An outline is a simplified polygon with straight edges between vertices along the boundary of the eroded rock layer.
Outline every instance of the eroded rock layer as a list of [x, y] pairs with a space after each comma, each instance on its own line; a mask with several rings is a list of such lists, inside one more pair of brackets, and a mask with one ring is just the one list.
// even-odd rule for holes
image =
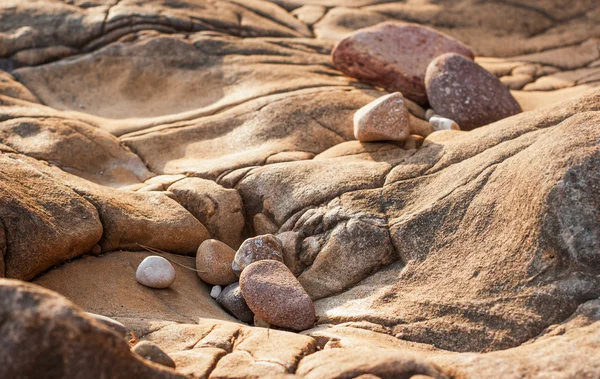
[[[72, 303], [46, 289], [14, 280], [0, 281], [1, 377], [22, 377], [51, 372], [53, 378], [97, 377], [234, 378], [259, 377], [353, 378], [365, 374], [388, 379], [423, 375], [439, 378], [597, 377], [600, 372], [600, 120], [600, 12], [595, 1], [474, 2], [459, 0], [421, 3], [368, 0], [135, 1], [131, 0], [4, 0], [0, 6], [0, 277], [30, 281], [66, 296]], [[336, 42], [355, 30], [385, 21], [415, 22], [435, 28], [471, 46], [477, 62], [508, 87], [524, 112], [468, 132], [442, 131], [429, 134], [419, 149], [395, 143], [354, 141], [352, 117], [357, 109], [387, 93], [335, 71], [329, 56]], [[210, 289], [191, 270], [198, 245], [213, 237], [236, 249], [246, 237], [272, 233], [281, 241], [284, 261], [315, 303], [316, 325], [298, 334], [240, 324], [209, 296]], [[156, 342], [176, 363], [176, 371], [140, 359], [129, 351], [127, 344], [81, 310], [113, 317], [128, 327], [138, 339]], [[177, 279], [170, 289], [152, 290], [135, 283], [135, 268], [147, 255], [146, 248], [161, 249], [175, 264]], [[411, 126], [426, 125], [424, 109], [407, 100]]]

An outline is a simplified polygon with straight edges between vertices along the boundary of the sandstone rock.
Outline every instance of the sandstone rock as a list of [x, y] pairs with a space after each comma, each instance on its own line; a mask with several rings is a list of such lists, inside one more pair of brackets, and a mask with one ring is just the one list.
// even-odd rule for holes
[[252, 322], [254, 315], [248, 306], [244, 298], [240, 289], [239, 283], [236, 282], [224, 288], [217, 298], [217, 302], [221, 305], [237, 318], [243, 322], [248, 323]]
[[321, 5], [304, 5], [291, 12], [296, 17], [301, 21], [308, 25], [312, 25], [321, 19], [325, 15], [327, 8]]
[[403, 141], [409, 136], [409, 113], [404, 103], [404, 99], [401, 93], [397, 92], [382, 96], [361, 108], [354, 114], [354, 135], [357, 140], [362, 141], [379, 141], [383, 140], [398, 141]]
[[433, 126], [435, 131], [446, 130], [461, 130], [459, 125], [454, 121], [448, 118], [443, 117], [435, 115], [430, 118], [429, 121]]
[[439, 379], [448, 378], [437, 367], [411, 354], [401, 354], [391, 349], [353, 349], [335, 348], [320, 351], [302, 360], [298, 366], [297, 374], [306, 378], [328, 378], [340, 375], [350, 377], [354, 377], [363, 374], [371, 374], [383, 378], [396, 378], [409, 379], [416, 375], [424, 374]]
[[109, 317], [93, 313], [87, 312], [85, 314], [90, 317], [102, 323], [112, 329], [116, 332], [123, 337], [128, 337], [128, 331], [127, 327], [120, 322]]
[[[430, 377], [493, 378], [595, 377], [600, 370], [598, 299], [598, 133], [598, 81], [600, 17], [594, 0], [565, 3], [557, 0], [522, 2], [331, 0], [150, 1], [87, 1], [0, 1], [0, 67], [13, 75], [0, 75], [0, 156], [14, 161], [0, 163], [0, 273], [27, 278], [64, 294], [91, 312], [111, 315], [185, 364], [180, 372], [199, 377], [230, 378], [315, 376], [328, 378], [365, 376], [402, 377], [410, 367], [437, 369]], [[474, 47], [479, 64], [515, 88], [530, 78], [536, 79], [513, 94], [527, 112], [473, 131], [434, 130], [421, 111], [405, 98], [410, 114], [410, 134], [428, 137], [420, 149], [406, 150], [393, 143], [362, 143], [353, 139], [352, 114], [383, 93], [333, 70], [330, 55], [334, 43], [356, 30], [388, 19], [430, 25]], [[224, 322], [231, 317], [209, 296], [210, 289], [195, 272], [176, 265], [177, 279], [169, 291], [154, 291], [135, 282], [135, 269], [147, 253], [113, 250], [138, 249], [140, 244], [190, 256], [209, 235], [237, 248], [246, 232], [275, 230], [282, 236], [284, 261], [314, 298], [321, 330], [302, 335]], [[82, 324], [54, 304], [30, 302], [20, 307], [1, 305], [3, 328], [41, 310], [53, 314], [22, 333], [3, 333], [16, 338], [0, 341], [0, 377], [128, 378], [181, 377], [169, 369], [138, 358], [107, 329], [85, 316]], [[324, 15], [308, 29], [298, 16], [318, 4]], [[194, 258], [168, 254], [168, 259], [193, 268]], [[195, 185], [171, 193], [173, 179]], [[112, 335], [99, 342], [96, 330]]]
[[282, 245], [283, 255], [283, 263], [289, 268], [292, 273], [296, 276], [300, 275], [304, 267], [299, 258], [299, 244], [301, 236], [297, 233], [292, 231], [277, 234], [277, 238], [281, 241]]
[[411, 135], [404, 141], [403, 148], [407, 150], [420, 148], [423, 143], [425, 139], [423, 136], [417, 135]]
[[207, 228], [211, 237], [220, 241], [230, 246], [231, 248], [236, 249], [243, 240], [242, 235], [245, 221], [242, 209], [242, 202], [240, 197], [235, 189], [227, 189], [212, 181], [198, 178], [185, 178], [175, 183], [168, 187], [168, 191], [172, 193], [177, 201], [181, 204]]
[[196, 268], [198, 271], [198, 276], [207, 283], [215, 285], [228, 285], [238, 280], [232, 268], [232, 263], [236, 254], [235, 250], [222, 242], [214, 239], [210, 239], [203, 242], [198, 249], [196, 257]]
[[88, 201], [60, 182], [40, 173], [36, 165], [30, 164], [27, 158], [20, 155], [0, 154], [0, 218], [2, 226], [0, 249], [2, 253], [3, 267], [2, 274], [9, 278], [28, 280], [52, 266], [87, 253], [99, 241], [103, 233], [103, 227], [97, 211]]
[[227, 354], [225, 350], [217, 348], [195, 348], [193, 349], [180, 351], [170, 354], [170, 356], [176, 364], [177, 371], [193, 378], [208, 378], [211, 372], [221, 358]]
[[131, 352], [127, 343], [123, 338], [103, 324], [92, 319], [64, 297], [35, 285], [14, 280], [0, 279], [0, 318], [3, 332], [0, 337], [3, 354], [0, 354], [0, 378], [43, 378], [76, 379], [109, 377], [119, 379], [152, 377], [168, 379], [184, 379], [184, 376], [158, 365], [150, 364]]
[[239, 276], [247, 266], [254, 262], [262, 260], [272, 260], [283, 261], [282, 244], [275, 236], [268, 234], [247, 239], [240, 247], [236, 253], [232, 265], [233, 271]]
[[162, 289], [167, 288], [176, 280], [176, 274], [175, 270], [170, 262], [164, 258], [159, 256], [149, 256], [141, 262], [136, 271], [136, 280], [143, 285], [151, 288]]
[[253, 221], [253, 225], [255, 233], [262, 235], [263, 234], [273, 234], [277, 233], [278, 229], [279, 229], [277, 225], [263, 213], [259, 213], [254, 216]]
[[431, 123], [422, 119], [411, 117], [410, 122], [409, 130], [411, 135], [418, 135], [423, 137], [427, 137], [427, 136], [435, 131]]
[[160, 349], [160, 347], [153, 343], [148, 341], [141, 341], [132, 347], [131, 351], [137, 354], [145, 359], [159, 364], [168, 367], [175, 368], [175, 363], [165, 352]]
[[359, 30], [339, 42], [332, 53], [333, 64], [340, 70], [348, 75], [363, 81], [383, 87], [390, 92], [399, 91], [406, 97], [420, 104], [427, 104], [427, 97], [424, 81], [427, 67], [434, 58], [445, 53], [456, 53], [461, 54], [472, 60], [474, 56], [469, 48], [458, 41], [431, 28], [414, 24], [407, 23], [385, 22], [369, 28]]
[[521, 112], [521, 107], [502, 83], [494, 76], [472, 61], [459, 54], [448, 53], [435, 58], [428, 67], [425, 79], [425, 84], [430, 104], [437, 114], [456, 121], [463, 130], [470, 130], [494, 122]]
[[242, 273], [240, 277], [240, 289], [250, 309], [260, 318], [274, 325], [295, 330], [303, 330], [312, 326], [315, 321], [314, 307], [310, 298], [299, 282], [283, 263], [272, 260], [263, 260], [251, 264]]
[[[199, 279], [197, 273], [184, 267], [194, 267], [194, 258], [172, 254], [164, 254], [170, 261], [179, 263], [179, 265], [172, 264], [176, 272], [176, 280], [167, 291], [154, 290], [139, 284], [135, 278], [137, 266], [150, 254], [146, 252], [126, 252], [118, 251], [97, 257], [86, 256], [55, 268], [35, 278], [34, 283], [59, 293], [89, 311], [98, 314], [107, 314], [123, 323], [138, 337], [147, 333], [158, 325], [166, 323], [184, 323], [204, 318], [234, 321], [231, 316], [209, 296], [210, 287]], [[104, 283], [101, 287], [95, 284], [100, 282]], [[95, 293], [93, 297], [88, 293]]]

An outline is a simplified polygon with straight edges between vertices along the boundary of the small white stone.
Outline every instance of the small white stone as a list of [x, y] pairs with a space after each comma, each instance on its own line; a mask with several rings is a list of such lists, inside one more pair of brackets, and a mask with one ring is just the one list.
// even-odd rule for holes
[[141, 284], [148, 287], [158, 289], [167, 288], [175, 281], [176, 275], [176, 271], [170, 262], [164, 258], [159, 256], [149, 256], [144, 259], [137, 268], [136, 275], [136, 280]]
[[219, 296], [222, 291], [222, 287], [220, 285], [216, 285], [212, 287], [210, 294], [211, 297], [215, 299]]
[[436, 115], [434, 110], [430, 108], [431, 109], [427, 109], [425, 114], [425, 118], [428, 122], [433, 116], [437, 116]]
[[436, 115], [433, 115], [429, 120], [429, 121], [432, 125], [435, 131], [446, 130], [461, 130], [458, 124], [454, 121], [450, 119]]

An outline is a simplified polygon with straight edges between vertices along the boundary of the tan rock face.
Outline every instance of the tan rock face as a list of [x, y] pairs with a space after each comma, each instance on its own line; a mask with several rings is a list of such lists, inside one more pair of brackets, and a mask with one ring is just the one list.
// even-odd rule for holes
[[453, 52], [461, 54], [470, 59], [475, 57], [469, 48], [460, 42], [448, 36], [429, 28], [414, 24], [387, 22], [368, 28], [360, 30], [340, 41], [332, 53], [332, 59], [335, 67], [350, 76], [385, 88], [389, 91], [398, 91], [408, 98], [420, 104], [427, 104], [424, 80], [427, 67], [434, 58], [445, 53]]
[[[157, 365], [149, 365], [130, 351], [127, 343], [123, 338], [101, 323], [87, 316], [72, 303], [52, 292], [37, 286], [12, 280], [0, 279], [0, 317], [3, 321], [2, 346], [8, 354], [0, 355], [0, 377], [27, 377], [85, 378], [89, 376], [123, 378], [141, 378], [147, 376], [162, 378], [184, 378], [183, 375]], [[42, 341], [46, 343], [32, 345], [30, 341]], [[53, 335], [57, 338], [47, 338]]]
[[[595, 377], [600, 370], [598, 299], [599, 139], [600, 12], [594, 0], [527, 2], [387, 2], [378, 0], [166, 1], [35, 1], [0, 1], [0, 124], [0, 274], [29, 280], [64, 295], [86, 310], [118, 320], [139, 339], [155, 343], [176, 362], [178, 373], [133, 355], [122, 339], [69, 304], [62, 298], [38, 288], [2, 296], [0, 350], [0, 377], [43, 376], [62, 378], [195, 376], [201, 378], [287, 377], [400, 377], [414, 374], [437, 378]], [[387, 92], [337, 70], [330, 59], [334, 45], [359, 29], [385, 22], [419, 22], [472, 47], [476, 63], [506, 85], [524, 112], [471, 131], [435, 130], [424, 109], [406, 97], [410, 136], [402, 143], [355, 141], [353, 114]], [[272, 232], [282, 243], [282, 259], [315, 303], [316, 328], [297, 333], [244, 325], [209, 295], [211, 288], [193, 270], [196, 250], [210, 237], [237, 249], [244, 239]], [[135, 282], [135, 268], [150, 254], [143, 245], [172, 260], [178, 279], [167, 289], [153, 290]], [[409, 54], [411, 49], [396, 51], [373, 39], [382, 56]], [[238, 287], [231, 298], [239, 305], [243, 299]], [[421, 82], [412, 76], [402, 83]], [[251, 312], [242, 321], [254, 322]]]

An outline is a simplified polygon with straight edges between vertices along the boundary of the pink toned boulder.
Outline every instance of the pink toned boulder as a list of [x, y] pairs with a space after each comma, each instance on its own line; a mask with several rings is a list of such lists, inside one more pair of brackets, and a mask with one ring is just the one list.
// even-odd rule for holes
[[262, 260], [249, 265], [241, 274], [239, 282], [242, 294], [248, 306], [256, 316], [272, 325], [299, 331], [311, 328], [315, 321], [315, 311], [314, 306], [309, 296], [300, 283], [292, 273], [283, 263], [273, 260]]
[[410, 134], [409, 125], [410, 127], [408, 110], [405, 104], [403, 94], [396, 92], [381, 97], [364, 106], [355, 113], [354, 118], [354, 135], [357, 140], [362, 141], [379, 141], [383, 140], [398, 141], [404, 141]]
[[[440, 56], [433, 60], [427, 69], [425, 82], [430, 103], [435, 112], [458, 123], [463, 130], [471, 130], [511, 116], [521, 112], [521, 107], [511, 94], [507, 87], [494, 76], [476, 63], [458, 54], [449, 53]], [[432, 116], [431, 123], [436, 122]]]
[[453, 38], [427, 27], [411, 23], [391, 22], [384, 22], [371, 27], [358, 30], [339, 42], [332, 53], [333, 64], [338, 69], [348, 75], [365, 82], [380, 86], [391, 92], [399, 91], [406, 97], [420, 104], [427, 104], [427, 98], [424, 82], [426, 69], [430, 62], [439, 55], [450, 52], [461, 54], [470, 59], [474, 58], [472, 51], [465, 45]]

